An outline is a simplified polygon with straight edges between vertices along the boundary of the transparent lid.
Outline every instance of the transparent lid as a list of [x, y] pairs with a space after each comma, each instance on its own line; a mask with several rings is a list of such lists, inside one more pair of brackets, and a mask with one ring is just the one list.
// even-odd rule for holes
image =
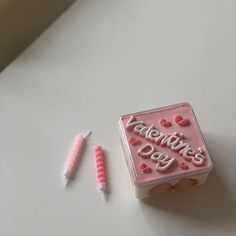
[[203, 137], [191, 105], [187, 103], [183, 103], [146, 111], [125, 115], [121, 116], [119, 122], [121, 139], [126, 158], [129, 171], [135, 185], [139, 187], [154, 184], [159, 184], [173, 180], [184, 178], [208, 172], [212, 169], [212, 162]]

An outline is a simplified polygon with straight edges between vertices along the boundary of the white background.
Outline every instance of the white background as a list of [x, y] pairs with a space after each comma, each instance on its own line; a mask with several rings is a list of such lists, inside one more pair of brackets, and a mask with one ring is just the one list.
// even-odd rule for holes
[[[11, 236], [118, 235], [150, 236], [155, 235], [197, 235], [236, 235], [236, 179], [235, 175], [236, 159], [236, 32], [236, 1], [184, 0], [175, 1], [139, 0], [84, 0], [77, 2], [35, 42], [0, 75], [0, 236]], [[157, 199], [140, 202], [134, 198], [129, 181], [129, 177], [119, 142], [118, 123], [119, 115], [177, 103], [184, 101], [191, 102], [194, 108], [214, 163], [214, 170], [205, 185], [199, 189], [162, 196]], [[80, 164], [76, 179], [66, 191], [61, 184], [61, 176], [66, 157], [73, 139], [77, 132], [85, 132], [89, 130], [93, 131]], [[102, 200], [96, 187], [93, 148], [93, 143], [99, 143], [105, 147], [110, 190], [107, 201]]]

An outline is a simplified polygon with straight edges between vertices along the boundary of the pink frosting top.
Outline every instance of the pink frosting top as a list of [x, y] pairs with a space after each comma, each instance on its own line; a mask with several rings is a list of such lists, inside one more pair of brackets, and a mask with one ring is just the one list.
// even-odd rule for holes
[[128, 168], [133, 178], [135, 185], [140, 186], [152, 184], [157, 184], [169, 181], [203, 173], [208, 172], [212, 169], [212, 163], [194, 113], [190, 104], [185, 103], [175, 105], [161, 108], [148, 111], [125, 115], [120, 118], [120, 128], [122, 141], [127, 157]]

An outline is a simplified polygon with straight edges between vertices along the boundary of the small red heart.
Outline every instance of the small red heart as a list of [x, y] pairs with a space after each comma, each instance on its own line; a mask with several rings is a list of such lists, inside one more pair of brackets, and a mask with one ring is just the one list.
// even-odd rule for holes
[[129, 143], [135, 146], [142, 144], [141, 143], [141, 141], [134, 138], [135, 137], [130, 137], [129, 139]]
[[143, 171], [142, 169], [143, 173], [147, 173], [145, 174], [150, 173], [152, 172], [152, 169], [149, 167], [144, 168]]
[[152, 171], [153, 170], [144, 163], [141, 163], [139, 167], [142, 172], [145, 173], [151, 173]]
[[144, 163], [141, 163], [139, 167], [140, 167], [141, 170], [147, 167], [148, 166]]
[[166, 127], [170, 127], [171, 126], [171, 122], [168, 121], [164, 119], [162, 119], [158, 122], [163, 126]]
[[183, 120], [183, 117], [179, 115], [177, 115], [174, 120], [175, 120], [175, 121], [178, 125], [178, 121], [179, 122]]
[[141, 141], [139, 140], [135, 140], [133, 143], [134, 146], [140, 145], [141, 143]]
[[183, 161], [180, 166], [182, 170], [188, 170], [189, 168]]
[[181, 117], [183, 116], [177, 115], [174, 119], [176, 123], [180, 126], [185, 127], [189, 125], [190, 125], [190, 121], [186, 118]]
[[130, 137], [129, 140], [130, 144], [131, 143], [136, 139], [134, 137]]

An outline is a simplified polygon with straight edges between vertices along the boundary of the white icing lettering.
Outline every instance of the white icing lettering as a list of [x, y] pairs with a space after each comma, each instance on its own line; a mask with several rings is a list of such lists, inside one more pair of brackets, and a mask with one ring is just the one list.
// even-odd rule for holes
[[143, 157], [146, 157], [152, 155], [153, 151], [154, 153], [155, 147], [154, 149], [153, 145], [149, 144], [147, 144], [145, 145], [138, 150], [138, 154]]
[[154, 152], [151, 156], [151, 160], [157, 163], [158, 161], [164, 158], [165, 154], [160, 152]]
[[184, 143], [181, 139], [177, 145], [172, 145], [171, 148], [173, 150], [178, 150], [181, 155], [184, 151], [183, 150], [184, 147], [184, 149], [189, 147], [189, 144], [188, 143]]
[[155, 138], [158, 136], [159, 132], [158, 130], [154, 129], [150, 131], [147, 137], [147, 139], [149, 139], [153, 141], [155, 141]]
[[168, 136], [160, 132], [158, 137], [155, 138], [155, 143], [162, 143], [160, 142]]
[[156, 165], [156, 169], [159, 171], [164, 171], [168, 169], [173, 163], [174, 165], [175, 159], [176, 158], [171, 158], [167, 155], [163, 155], [165, 156], [159, 161], [158, 162]]
[[192, 161], [195, 166], [199, 166], [203, 165], [205, 158], [205, 157], [202, 153], [198, 153], [193, 157]]
[[195, 151], [190, 147], [187, 148], [187, 147], [182, 150], [184, 150], [183, 153], [183, 158], [188, 161], [191, 161], [194, 155], [195, 155]]
[[156, 166], [157, 171], [164, 171], [168, 169], [176, 160], [175, 158], [172, 158], [165, 154], [160, 152], [156, 151], [154, 146], [150, 144], [146, 144], [138, 150], [138, 154], [142, 157], [146, 158], [150, 158], [152, 160], [156, 163], [157, 163]]
[[141, 130], [144, 130], [142, 129], [147, 128], [141, 124], [139, 124], [135, 126], [133, 130], [136, 134], [137, 133], [141, 134]]
[[180, 138], [177, 136], [173, 135], [172, 134], [167, 142], [167, 146], [170, 147], [173, 145], [174, 146], [179, 142]]
[[[149, 133], [153, 130], [154, 126], [155, 125], [151, 125], [147, 130], [145, 133], [145, 138], [149, 137]], [[155, 129], [154, 128], [154, 130], [155, 130]]]
[[160, 146], [165, 146], [170, 138], [168, 135], [165, 135], [162, 140], [160, 144], [162, 145]]
[[136, 121], [135, 117], [134, 116], [130, 116], [130, 118], [126, 125], [127, 130], [128, 129], [139, 124], [144, 124], [144, 122], [142, 121]]
[[[169, 148], [174, 151], [178, 151], [180, 155], [182, 155], [185, 160], [191, 161], [193, 165], [198, 166], [203, 165], [205, 158], [204, 153], [201, 151], [195, 152], [193, 148], [187, 143], [180, 139], [185, 135], [181, 134], [180, 136], [177, 132], [172, 132], [174, 133], [168, 135], [158, 131], [153, 124], [149, 127], [145, 126], [144, 121], [137, 121], [134, 116], [130, 116], [130, 118], [127, 123], [126, 126], [127, 129], [133, 128], [133, 132], [134, 132], [153, 142], [158, 145], [170, 147]], [[152, 161], [159, 161], [157, 167], [159, 171], [166, 169], [174, 163], [175, 159], [171, 158], [171, 159], [166, 155], [162, 153], [156, 152], [154, 148], [151, 144], [147, 144], [142, 148], [138, 150], [139, 155], [145, 157], [152, 156]], [[163, 160], [165, 161], [160, 161]]]

